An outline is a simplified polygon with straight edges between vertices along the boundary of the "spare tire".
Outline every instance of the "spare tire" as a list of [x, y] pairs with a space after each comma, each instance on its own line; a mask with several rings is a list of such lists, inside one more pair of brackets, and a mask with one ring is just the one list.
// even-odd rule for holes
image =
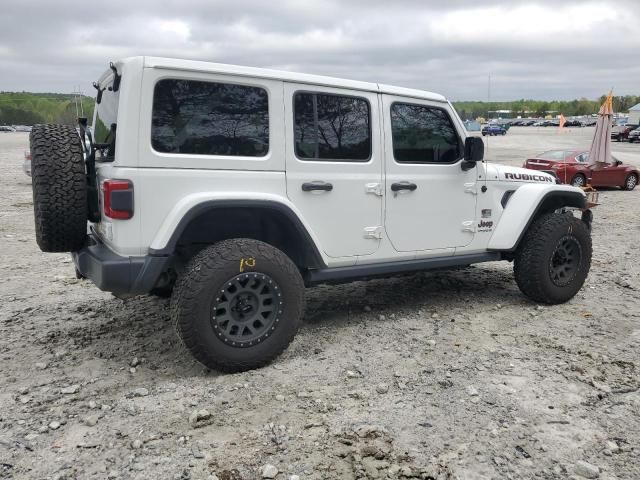
[[43, 252], [69, 252], [79, 250], [83, 245], [86, 238], [88, 213], [86, 173], [80, 137], [73, 126], [46, 124], [34, 126], [30, 134], [30, 148], [32, 159], [32, 186], [36, 236], [36, 241]]

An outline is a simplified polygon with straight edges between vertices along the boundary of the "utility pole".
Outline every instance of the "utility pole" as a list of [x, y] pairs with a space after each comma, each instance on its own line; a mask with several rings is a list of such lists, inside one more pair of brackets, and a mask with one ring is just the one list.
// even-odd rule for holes
[[491, 91], [491, 74], [489, 74], [488, 77], [488, 85], [487, 96], [488, 110], [487, 114], [488, 114], [487, 118], [488, 120], [490, 115], [490, 111]]

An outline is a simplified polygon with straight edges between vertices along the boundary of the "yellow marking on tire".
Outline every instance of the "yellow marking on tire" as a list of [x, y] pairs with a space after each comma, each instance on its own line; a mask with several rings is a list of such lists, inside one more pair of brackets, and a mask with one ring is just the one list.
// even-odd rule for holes
[[255, 268], [256, 262], [255, 258], [251, 257], [247, 258], [242, 258], [240, 261], [240, 268], [239, 270], [241, 274], [245, 271], [245, 267], [251, 268]]

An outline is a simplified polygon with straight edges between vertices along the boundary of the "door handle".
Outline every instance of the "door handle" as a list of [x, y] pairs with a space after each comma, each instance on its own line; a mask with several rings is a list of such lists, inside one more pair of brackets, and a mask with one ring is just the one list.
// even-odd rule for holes
[[302, 184], [302, 191], [306, 192], [313, 191], [333, 191], [333, 186], [331, 183], [319, 181], [320, 182], [308, 182]]
[[391, 185], [391, 189], [393, 192], [397, 192], [401, 190], [405, 190], [414, 191], [417, 189], [417, 185], [415, 183], [407, 182], [400, 182], [398, 183], [394, 183]]

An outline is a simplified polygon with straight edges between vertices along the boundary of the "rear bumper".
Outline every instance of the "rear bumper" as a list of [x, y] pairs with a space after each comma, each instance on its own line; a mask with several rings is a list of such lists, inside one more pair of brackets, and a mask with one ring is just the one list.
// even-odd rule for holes
[[82, 276], [90, 280], [101, 290], [121, 294], [143, 294], [148, 293], [153, 289], [168, 263], [169, 257], [149, 255], [136, 257], [126, 257], [118, 255], [105, 245], [94, 235], [89, 235], [87, 243], [81, 250], [72, 253], [72, 258], [77, 269]]

